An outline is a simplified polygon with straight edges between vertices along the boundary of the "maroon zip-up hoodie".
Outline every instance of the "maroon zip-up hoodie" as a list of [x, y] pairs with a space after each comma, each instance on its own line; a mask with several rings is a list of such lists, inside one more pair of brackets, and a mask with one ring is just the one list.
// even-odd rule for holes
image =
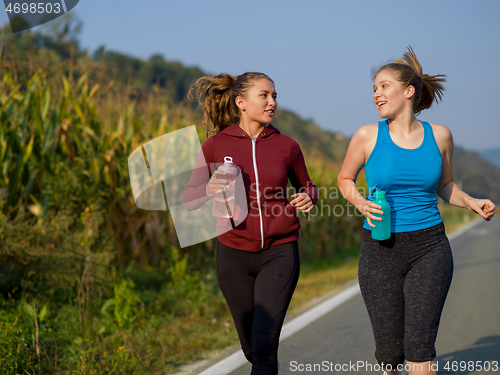
[[[183, 203], [185, 208], [190, 211], [196, 210], [213, 198], [206, 195], [206, 186], [211, 176], [218, 166], [224, 163], [224, 157], [231, 156], [234, 163], [241, 171], [247, 196], [248, 216], [236, 227], [218, 236], [221, 243], [229, 247], [246, 251], [255, 252], [299, 239], [298, 230], [300, 226], [295, 207], [291, 205], [286, 197], [288, 179], [297, 191], [308, 193], [315, 205], [318, 199], [318, 190], [309, 177], [300, 145], [291, 138], [282, 134], [273, 125], [268, 125], [254, 141], [236, 123], [208, 139], [202, 146], [205, 162], [210, 168], [210, 172], [205, 168], [195, 168], [188, 183], [183, 192]], [[225, 224], [228, 219], [219, 219], [218, 227]], [[260, 195], [260, 208], [257, 200], [257, 195]], [[237, 212], [235, 207], [235, 217]]]

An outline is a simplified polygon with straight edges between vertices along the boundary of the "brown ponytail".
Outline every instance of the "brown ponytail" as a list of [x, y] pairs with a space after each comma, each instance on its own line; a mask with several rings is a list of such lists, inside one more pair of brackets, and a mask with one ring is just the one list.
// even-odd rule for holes
[[247, 72], [239, 76], [235, 77], [225, 73], [220, 74], [214, 77], [203, 77], [197, 80], [192, 86], [187, 97], [193, 99], [193, 91], [196, 92], [195, 97], [204, 111], [202, 122], [207, 126], [208, 133], [213, 134], [217, 133], [234, 124], [239, 123], [240, 119], [240, 109], [236, 106], [235, 99], [239, 96], [244, 98], [254, 80], [263, 79], [267, 79], [274, 83], [268, 76], [262, 73], [252, 72]]
[[443, 95], [444, 87], [441, 82], [446, 82], [445, 75], [437, 75], [431, 76], [423, 73], [422, 67], [414, 52], [412, 47], [408, 45], [408, 51], [404, 54], [402, 59], [395, 59], [393, 63], [387, 64], [378, 69], [373, 78], [380, 72], [384, 70], [388, 70], [395, 73], [395, 77], [404, 87], [413, 86], [415, 90], [413, 105], [413, 112], [418, 115], [422, 110], [430, 108], [433, 102], [441, 100]]

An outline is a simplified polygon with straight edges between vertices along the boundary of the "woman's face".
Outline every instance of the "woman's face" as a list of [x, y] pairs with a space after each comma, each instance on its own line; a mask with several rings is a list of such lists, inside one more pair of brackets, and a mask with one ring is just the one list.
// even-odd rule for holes
[[383, 70], [376, 75], [374, 82], [373, 91], [374, 89], [373, 101], [379, 112], [380, 118], [394, 118], [407, 106], [412, 104], [410, 99], [412, 95], [409, 95], [409, 87], [404, 87], [399, 81], [394, 78], [392, 73], [387, 70]]
[[273, 83], [267, 79], [263, 78], [254, 81], [252, 85], [244, 97], [237, 103], [241, 111], [242, 120], [250, 121], [254, 121], [264, 125], [272, 123], [272, 120], [277, 107], [277, 100], [276, 102], [277, 95]]

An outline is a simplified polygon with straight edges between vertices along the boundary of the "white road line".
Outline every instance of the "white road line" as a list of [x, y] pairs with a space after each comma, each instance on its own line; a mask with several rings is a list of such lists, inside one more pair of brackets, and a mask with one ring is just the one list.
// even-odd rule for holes
[[[280, 337], [280, 341], [284, 340], [334, 309], [350, 299], [360, 293], [359, 283], [349, 287], [316, 306], [305, 312], [284, 325]], [[236, 352], [206, 369], [198, 375], [226, 375], [248, 362], [247, 361], [242, 351], [240, 350]], [[450, 241], [458, 237], [483, 221], [479, 218], [459, 229], [447, 237]]]
[[238, 368], [247, 362], [242, 351], [240, 350], [234, 353], [228, 357], [208, 368], [198, 375], [226, 375]]
[[350, 299], [360, 293], [359, 283], [351, 286], [344, 290], [336, 294], [330, 298], [297, 317], [292, 320], [283, 326], [280, 341], [287, 338], [308, 325], [326, 314]]
[[451, 241], [456, 238], [460, 236], [471, 229], [476, 226], [480, 223], [484, 221], [483, 220], [481, 217], [479, 217], [470, 223], [462, 227], [458, 230], [454, 232], [448, 236], [449, 241]]

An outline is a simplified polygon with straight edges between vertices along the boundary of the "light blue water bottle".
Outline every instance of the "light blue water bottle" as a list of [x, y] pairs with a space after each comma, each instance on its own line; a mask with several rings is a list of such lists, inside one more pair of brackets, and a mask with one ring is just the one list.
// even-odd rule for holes
[[391, 234], [391, 221], [390, 206], [386, 199], [386, 192], [384, 191], [378, 190], [374, 192], [374, 203], [381, 206], [381, 210], [384, 212], [383, 215], [373, 213], [374, 216], [382, 218], [382, 221], [378, 221], [372, 220], [372, 223], [377, 227], [371, 229], [373, 239], [382, 241], [390, 238]]

